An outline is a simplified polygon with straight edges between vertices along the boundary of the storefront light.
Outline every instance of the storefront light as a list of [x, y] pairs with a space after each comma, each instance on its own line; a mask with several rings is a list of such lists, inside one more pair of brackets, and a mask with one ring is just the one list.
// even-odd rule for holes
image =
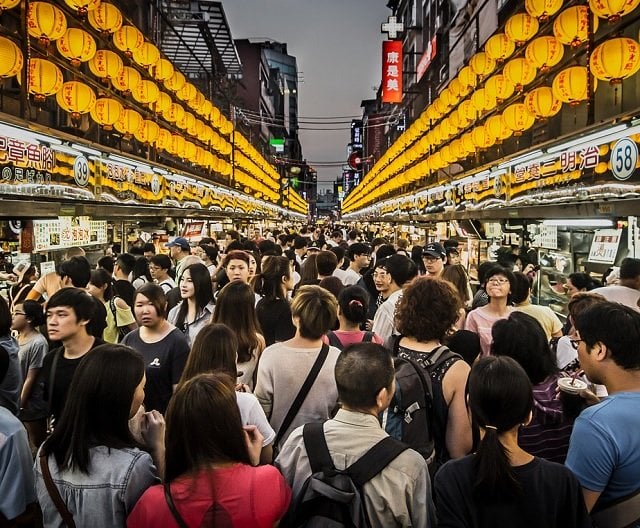
[[542, 150], [538, 149], [531, 152], [527, 153], [507, 161], [498, 165], [498, 169], [501, 169], [509, 167], [529, 161], [533, 160], [537, 158], [542, 155]]
[[549, 219], [543, 220], [542, 224], [548, 226], [556, 226], [579, 227], [614, 227], [614, 221], [610, 219]]
[[99, 156], [103, 153], [97, 150], [87, 146], [81, 145], [74, 143], [72, 143], [71, 146], [72, 148], [80, 151], [90, 155]]
[[640, 126], [633, 127], [629, 128], [628, 124], [622, 124], [616, 126], [598, 131], [579, 138], [574, 139], [564, 143], [550, 147], [546, 150], [550, 154], [570, 150], [577, 146], [584, 148], [593, 145], [595, 146], [613, 141], [640, 132]]

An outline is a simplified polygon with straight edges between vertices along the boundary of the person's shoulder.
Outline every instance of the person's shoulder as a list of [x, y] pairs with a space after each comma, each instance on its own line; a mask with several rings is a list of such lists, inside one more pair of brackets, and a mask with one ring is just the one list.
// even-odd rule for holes
[[7, 408], [0, 406], [0, 449], [4, 446], [8, 439], [22, 433], [24, 431], [24, 427], [21, 421], [15, 416]]
[[543, 473], [546, 481], [559, 483], [563, 481], [568, 481], [577, 483], [577, 480], [573, 472], [565, 465], [538, 457], [534, 457], [537, 464], [537, 468], [539, 472]]
[[238, 407], [242, 409], [250, 409], [255, 406], [259, 406], [259, 402], [257, 398], [254, 394], [246, 392], [236, 392], [236, 398]]
[[452, 479], [456, 480], [461, 476], [467, 477], [471, 475], [473, 470], [473, 459], [474, 455], [468, 455], [457, 459], [447, 461], [438, 471], [435, 476], [434, 484], [438, 487], [438, 483]]

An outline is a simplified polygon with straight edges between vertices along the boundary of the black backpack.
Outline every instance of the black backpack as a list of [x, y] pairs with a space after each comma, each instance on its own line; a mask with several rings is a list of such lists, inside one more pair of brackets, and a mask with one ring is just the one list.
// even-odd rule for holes
[[305, 482], [300, 493], [281, 523], [282, 528], [315, 527], [336, 527], [366, 528], [371, 526], [366, 510], [363, 493], [363, 485], [381, 472], [386, 466], [409, 447], [390, 437], [386, 437], [371, 448], [359, 459], [345, 470], [337, 470], [332, 461], [324, 435], [322, 423], [308, 423], [303, 427], [303, 437], [311, 468], [312, 474]]
[[[334, 332], [330, 330], [327, 334], [327, 337], [330, 345], [337, 348], [342, 351], [345, 347], [338, 337]], [[367, 330], [364, 334], [361, 342], [373, 342], [374, 333]]]
[[435, 462], [435, 445], [434, 441], [436, 428], [433, 389], [430, 374], [445, 362], [453, 358], [462, 358], [444, 346], [440, 346], [429, 354], [424, 355], [426, 369], [413, 360], [397, 357], [401, 336], [393, 336], [392, 353], [394, 357], [394, 362], [396, 386], [393, 398], [387, 410], [383, 413], [382, 418], [383, 427], [390, 436], [404, 443], [422, 455], [429, 465], [432, 472], [437, 468]]

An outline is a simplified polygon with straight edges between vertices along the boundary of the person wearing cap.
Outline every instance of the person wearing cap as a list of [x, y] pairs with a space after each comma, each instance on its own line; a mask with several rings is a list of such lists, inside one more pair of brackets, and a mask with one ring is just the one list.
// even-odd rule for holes
[[433, 242], [428, 244], [424, 247], [422, 256], [426, 271], [426, 275], [430, 277], [440, 277], [444, 269], [444, 265], [447, 257], [444, 247], [438, 242]]
[[180, 276], [180, 272], [184, 258], [190, 255], [190, 245], [188, 240], [183, 237], [177, 237], [172, 241], [165, 244], [165, 247], [169, 248], [171, 258], [175, 264], [175, 275], [177, 281]]

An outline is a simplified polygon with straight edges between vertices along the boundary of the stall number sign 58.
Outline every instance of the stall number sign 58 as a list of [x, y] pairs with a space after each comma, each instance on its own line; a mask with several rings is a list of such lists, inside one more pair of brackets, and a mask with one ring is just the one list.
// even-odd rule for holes
[[635, 170], [638, 159], [638, 149], [636, 143], [632, 140], [628, 138], [622, 138], [614, 146], [611, 152], [611, 168], [615, 178], [622, 181], [629, 179]]

